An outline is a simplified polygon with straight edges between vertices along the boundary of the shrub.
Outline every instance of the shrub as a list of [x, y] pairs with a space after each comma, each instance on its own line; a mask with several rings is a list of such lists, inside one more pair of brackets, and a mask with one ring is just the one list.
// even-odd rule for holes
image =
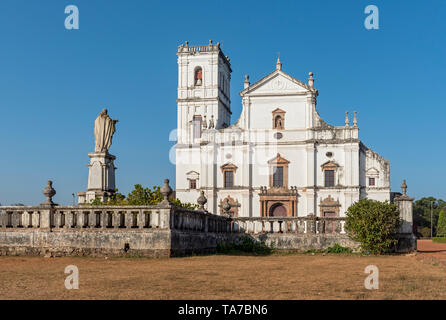
[[431, 228], [429, 227], [420, 227], [422, 228], [418, 228], [418, 233], [422, 236], [420, 237], [426, 238], [430, 238], [431, 236]]
[[331, 247], [326, 248], [328, 249], [321, 250], [311, 249], [313, 250], [308, 250], [304, 253], [332, 253], [336, 254], [345, 253], [352, 253], [353, 251], [352, 249], [344, 247], [338, 244], [336, 244]]
[[[112, 194], [110, 198], [103, 202], [98, 198], [94, 199], [91, 203], [91, 205], [96, 206], [106, 205], [113, 206], [138, 205], [154, 205], [159, 203], [164, 200], [164, 196], [160, 192], [160, 187], [155, 185], [152, 189], [148, 188], [144, 188], [141, 184], [135, 184], [133, 190], [128, 194], [127, 198], [123, 195], [116, 189], [114, 194]], [[170, 199], [171, 203], [176, 206], [187, 209], [193, 210], [199, 208], [198, 204], [187, 203], [183, 203], [178, 199]]]
[[225, 254], [244, 253], [249, 253], [253, 254], [264, 255], [271, 254], [274, 250], [273, 246], [267, 246], [264, 241], [257, 241], [245, 235], [240, 241], [228, 243], [223, 242], [217, 243], [217, 253]]
[[324, 251], [327, 253], [351, 253], [352, 251], [352, 249], [344, 247], [338, 244], [333, 245], [335, 246], [329, 247]]
[[347, 213], [345, 228], [348, 232], [351, 239], [360, 242], [361, 251], [369, 252], [375, 254], [381, 254], [390, 250], [397, 244], [396, 235], [401, 224], [398, 210], [395, 204], [390, 204], [388, 201], [384, 202], [368, 199], [361, 199], [348, 208]]
[[437, 226], [437, 234], [436, 232], [437, 237], [445, 237], [446, 235], [446, 215], [443, 209], [439, 212], [439, 216]]
[[446, 243], [446, 236], [442, 236], [444, 237], [433, 237], [432, 240], [433, 242], [438, 243]]

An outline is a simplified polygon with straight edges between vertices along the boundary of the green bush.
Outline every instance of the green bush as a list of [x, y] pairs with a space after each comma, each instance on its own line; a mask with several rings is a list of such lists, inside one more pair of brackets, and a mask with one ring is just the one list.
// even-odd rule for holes
[[376, 254], [381, 254], [387, 252], [393, 248], [397, 243], [396, 235], [401, 224], [398, 210], [395, 204], [390, 204], [388, 201], [384, 202], [368, 199], [361, 199], [348, 208], [346, 215], [346, 222], [345, 227], [351, 239], [360, 243], [361, 251]]
[[432, 240], [433, 242], [438, 243], [446, 243], [446, 236], [442, 236], [444, 237], [433, 237]]
[[[127, 198], [123, 195], [116, 189], [114, 194], [110, 198], [103, 202], [98, 198], [94, 199], [91, 203], [91, 205], [96, 206], [101, 206], [105, 205], [112, 206], [120, 206], [131, 205], [135, 206], [140, 205], [144, 206], [147, 205], [154, 205], [159, 203], [163, 201], [164, 197], [160, 192], [160, 187], [155, 185], [152, 189], [148, 188], [144, 188], [141, 184], [135, 184], [133, 190], [128, 194]], [[178, 199], [171, 199], [170, 200], [173, 205], [183, 208], [193, 210], [199, 208], [198, 204], [187, 203], [183, 203]]]
[[325, 250], [326, 253], [351, 253], [352, 251], [352, 249], [344, 247], [338, 244], [333, 245], [335, 246], [330, 247]]
[[420, 227], [422, 228], [418, 228], [418, 232], [421, 236], [422, 237], [426, 238], [431, 237], [431, 228], [429, 227]]
[[439, 216], [437, 224], [437, 234], [436, 232], [437, 237], [445, 237], [446, 235], [446, 215], [443, 209], [439, 212]]
[[217, 253], [224, 254], [229, 254], [248, 253], [260, 255], [267, 255], [273, 253], [274, 249], [273, 246], [267, 246], [264, 241], [257, 241], [245, 235], [240, 241], [228, 243], [223, 242], [217, 243]]
[[323, 250], [314, 250], [316, 249], [311, 250], [307, 250], [305, 253], [332, 253], [336, 254], [347, 253], [352, 253], [353, 250], [349, 248], [344, 247], [338, 244], [333, 245], [333, 246]]

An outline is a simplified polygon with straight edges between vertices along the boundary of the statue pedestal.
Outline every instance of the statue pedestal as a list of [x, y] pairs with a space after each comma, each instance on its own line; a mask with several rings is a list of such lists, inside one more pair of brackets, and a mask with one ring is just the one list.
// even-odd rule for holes
[[88, 204], [96, 198], [98, 198], [102, 201], [115, 192], [115, 170], [117, 169], [114, 165], [115, 156], [105, 152], [96, 152], [87, 154], [90, 158], [88, 185], [87, 192], [78, 192], [78, 204]]

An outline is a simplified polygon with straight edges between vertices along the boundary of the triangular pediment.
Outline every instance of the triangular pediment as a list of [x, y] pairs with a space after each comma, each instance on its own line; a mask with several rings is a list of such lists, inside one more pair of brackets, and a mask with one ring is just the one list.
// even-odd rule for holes
[[281, 156], [279, 152], [276, 157], [268, 161], [269, 164], [287, 164], [291, 162]]
[[301, 81], [296, 79], [280, 70], [276, 70], [265, 77], [241, 91], [240, 94], [241, 96], [248, 95], [252, 96], [261, 95], [299, 94], [303, 94], [309, 91], [317, 92], [314, 88], [309, 87], [308, 85]]

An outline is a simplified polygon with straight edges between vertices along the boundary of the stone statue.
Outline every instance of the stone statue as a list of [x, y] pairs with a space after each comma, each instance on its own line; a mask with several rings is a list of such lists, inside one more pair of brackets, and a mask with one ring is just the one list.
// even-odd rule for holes
[[207, 128], [212, 129], [214, 128], [214, 119], [213, 115], [211, 115], [211, 119], [209, 121], [209, 127]]
[[115, 125], [118, 120], [112, 120], [107, 113], [107, 109], [103, 109], [103, 110], [99, 115], [95, 121], [94, 125], [95, 145], [95, 152], [102, 153], [104, 152], [107, 153], [112, 143], [112, 137], [116, 130]]

